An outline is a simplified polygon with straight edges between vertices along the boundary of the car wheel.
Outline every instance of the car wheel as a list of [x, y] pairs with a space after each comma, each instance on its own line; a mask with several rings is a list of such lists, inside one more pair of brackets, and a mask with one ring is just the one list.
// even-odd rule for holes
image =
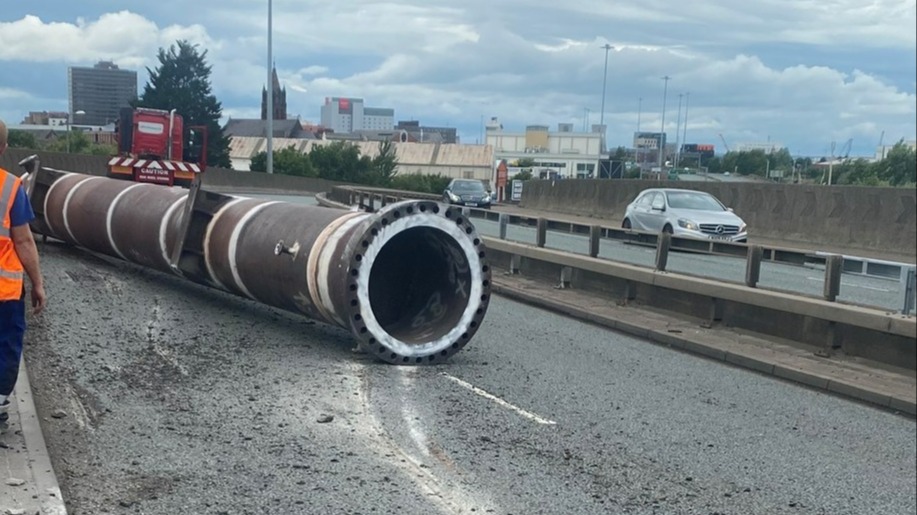
[[627, 229], [631, 229], [632, 227], [631, 221], [627, 218], [625, 218], [622, 223], [622, 228]]

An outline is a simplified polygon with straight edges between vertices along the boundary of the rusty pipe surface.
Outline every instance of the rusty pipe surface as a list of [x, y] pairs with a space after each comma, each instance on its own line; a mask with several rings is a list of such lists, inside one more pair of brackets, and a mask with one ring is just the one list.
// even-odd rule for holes
[[31, 226], [35, 232], [105, 254], [342, 327], [351, 331], [363, 350], [391, 363], [428, 363], [443, 359], [463, 348], [479, 328], [490, 301], [490, 273], [484, 245], [461, 210], [431, 201], [406, 201], [388, 205], [374, 213], [366, 213], [138, 183], [41, 168], [25, 179], [37, 217]]

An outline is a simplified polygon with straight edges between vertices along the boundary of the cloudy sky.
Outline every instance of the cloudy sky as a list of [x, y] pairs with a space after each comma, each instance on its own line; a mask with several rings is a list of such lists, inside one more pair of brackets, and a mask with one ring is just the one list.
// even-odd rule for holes
[[[396, 120], [418, 119], [425, 125], [457, 127], [463, 143], [476, 143], [481, 136], [481, 121], [497, 116], [507, 130], [523, 130], [526, 125], [568, 122], [579, 128], [600, 121], [606, 52], [601, 46], [609, 44], [604, 115], [610, 146], [628, 145], [639, 122], [642, 130], [660, 130], [665, 96], [665, 129], [674, 142], [677, 123], [687, 118], [687, 142], [712, 143], [722, 152], [721, 135], [731, 147], [744, 142], [776, 141], [797, 155], [826, 156], [852, 139], [852, 155], [873, 155], [884, 130], [884, 143], [914, 138], [917, 131], [917, 0], [720, 0], [613, 2], [606, 0], [463, 0], [393, 0], [385, 2], [362, 0], [273, 0], [273, 53], [282, 83], [288, 88], [288, 114], [318, 123], [321, 103], [326, 96], [364, 97], [367, 107], [394, 107]], [[139, 71], [141, 89], [159, 48], [186, 38], [208, 51], [214, 93], [223, 105], [224, 117], [260, 117], [260, 92], [267, 75], [267, 0], [160, 0], [156, 2], [102, 0], [5, 0], [0, 25], [0, 117], [15, 125], [31, 110], [67, 110], [67, 66], [89, 66], [102, 58]], [[670, 77], [665, 95], [663, 76]]]

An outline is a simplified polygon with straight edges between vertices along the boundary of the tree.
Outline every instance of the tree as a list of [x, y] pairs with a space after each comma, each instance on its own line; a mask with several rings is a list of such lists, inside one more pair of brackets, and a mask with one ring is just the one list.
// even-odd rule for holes
[[[155, 70], [147, 69], [150, 77], [140, 97], [134, 102], [134, 106], [168, 110], [175, 109], [178, 114], [182, 115], [184, 122], [184, 141], [190, 142], [190, 126], [203, 125], [207, 127], [208, 133], [207, 165], [227, 168], [231, 167], [229, 155], [229, 138], [224, 135], [219, 123], [222, 112], [221, 104], [211, 92], [210, 76], [211, 68], [206, 62], [206, 50], [199, 52], [197, 46], [180, 39], [175, 45], [170, 46], [168, 50], [161, 48], [158, 53], [159, 67]], [[185, 144], [185, 159], [191, 160], [188, 151], [190, 145]]]
[[45, 145], [45, 149], [52, 152], [73, 153], [80, 154], [89, 153], [93, 144], [83, 131], [77, 130], [63, 131], [60, 136]]
[[530, 167], [529, 169], [525, 169], [515, 174], [512, 178], [513, 180], [517, 180], [524, 181], [533, 179], [533, 174]]
[[784, 147], [768, 156], [771, 170], [792, 170], [794, 165], [794, 160], [788, 149]]
[[[764, 175], [768, 165], [768, 157], [763, 150], [754, 150], [750, 151], [731, 151], [726, 153], [721, 162], [721, 172], [736, 172], [742, 175], [752, 175], [750, 174]], [[708, 164], [708, 167], [712, 173], [712, 167]]]
[[387, 185], [391, 183], [397, 172], [398, 163], [396, 150], [394, 145], [390, 140], [386, 140], [379, 143], [379, 153], [376, 157], [372, 159], [372, 165], [371, 176], [367, 182], [376, 185]]
[[389, 187], [400, 190], [415, 191], [439, 195], [443, 193], [451, 179], [450, 177], [443, 176], [439, 174], [433, 175], [428, 175], [416, 173], [408, 173], [406, 174], [400, 174], [392, 178]]
[[12, 148], [37, 149], [39, 145], [33, 133], [19, 130], [9, 130], [8, 137], [8, 145]]
[[881, 180], [886, 181], [893, 186], [900, 186], [917, 183], [917, 153], [914, 149], [907, 146], [902, 140], [895, 144], [884, 159], [876, 164], [876, 176]]
[[342, 141], [338, 141], [330, 144], [313, 146], [309, 154], [310, 160], [317, 171], [319, 177], [330, 180], [354, 183], [366, 183], [372, 167], [372, 160], [367, 156], [361, 156], [357, 146]]
[[[308, 155], [301, 153], [292, 147], [286, 147], [282, 149], [273, 151], [273, 172], [278, 174], [305, 177], [316, 177], [317, 173], [314, 168]], [[250, 170], [254, 172], [266, 172], [266, 152], [262, 151], [255, 155], [252, 159]]]
[[883, 185], [881, 180], [877, 177], [876, 173], [878, 167], [873, 166], [864, 159], [856, 159], [856, 160], [836, 166], [833, 173], [838, 177], [837, 184], [855, 185], [876, 186]]
[[43, 147], [45, 151], [78, 154], [87, 154], [101, 156], [111, 156], [117, 153], [116, 145], [108, 144], [101, 144], [93, 143], [89, 136], [81, 130], [70, 130], [69, 135], [66, 131], [56, 139], [47, 143]]

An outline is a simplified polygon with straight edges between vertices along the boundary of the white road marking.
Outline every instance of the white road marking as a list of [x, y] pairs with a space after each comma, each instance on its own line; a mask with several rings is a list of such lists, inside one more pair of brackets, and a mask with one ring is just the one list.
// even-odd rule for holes
[[[411, 400], [408, 396], [402, 396], [401, 401], [402, 419], [408, 429], [409, 434], [416, 447], [426, 458], [430, 458], [430, 445], [429, 440], [419, 423], [419, 418]], [[407, 370], [403, 367], [399, 367], [400, 381], [406, 391], [410, 391], [414, 390], [414, 370]]]
[[[439, 467], [431, 467], [429, 460], [430, 440], [422, 430], [421, 421], [416, 420], [409, 425], [410, 437], [413, 444], [419, 446], [422, 456], [401, 447], [397, 443], [388, 433], [382, 422], [374, 415], [371, 401], [366, 368], [363, 364], [356, 363], [349, 366], [358, 380], [357, 390], [359, 394], [360, 404], [355, 408], [358, 423], [353, 428], [379, 447], [377, 452], [381, 459], [386, 457], [393, 466], [401, 469], [406, 476], [417, 484], [425, 498], [436, 504], [442, 513], [459, 515], [469, 513], [469, 508], [476, 507], [478, 512], [506, 513], [497, 506], [489, 496], [479, 488], [469, 489], [461, 479], [461, 473], [457, 479], [444, 473]], [[414, 387], [412, 383], [413, 377], [402, 377], [402, 386], [411, 391]], [[402, 411], [403, 417], [417, 418], [416, 413]], [[401, 370], [403, 376], [412, 376], [412, 370]], [[408, 400], [406, 395], [402, 395], [402, 401]]]
[[[861, 288], [875, 291], [884, 292], [888, 293], [894, 291], [894, 290], [880, 288], [862, 285], [855, 284], [841, 281], [841, 286], [845, 286]], [[814, 277], [807, 277], [808, 280], [824, 282], [824, 278]]]
[[443, 375], [454, 382], [480, 396], [493, 401], [499, 405], [515, 412], [526, 418], [541, 424], [548, 425], [556, 425], [555, 421], [541, 417], [533, 413], [516, 406], [504, 400], [497, 397], [492, 394], [465, 381], [445, 373]]

